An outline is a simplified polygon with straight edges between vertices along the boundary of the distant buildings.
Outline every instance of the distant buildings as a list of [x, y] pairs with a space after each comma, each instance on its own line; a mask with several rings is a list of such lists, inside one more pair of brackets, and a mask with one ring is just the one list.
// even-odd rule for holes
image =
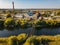
[[33, 16], [33, 12], [32, 11], [28, 11], [27, 13], [29, 16]]

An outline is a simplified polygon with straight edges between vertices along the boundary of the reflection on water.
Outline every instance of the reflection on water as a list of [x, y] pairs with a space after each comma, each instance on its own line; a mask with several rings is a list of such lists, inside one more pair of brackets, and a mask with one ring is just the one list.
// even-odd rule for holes
[[53, 28], [55, 29], [47, 28], [43, 28], [45, 29], [38, 30], [38, 35], [55, 35], [60, 34], [60, 28]]
[[23, 30], [24, 29], [14, 30], [10, 31], [5, 29], [2, 31], [0, 31], [0, 37], [7, 37], [13, 35], [17, 35], [21, 33], [28, 33], [29, 35], [31, 28], [27, 29]]
[[[13, 35], [17, 35], [21, 33], [25, 33], [29, 34], [31, 32], [32, 28], [30, 28], [23, 30], [21, 29], [17, 30], [9, 31], [5, 29], [2, 31], [0, 31], [0, 37], [7, 37]], [[55, 35], [60, 34], [60, 28], [55, 28], [53, 29], [49, 28], [45, 28], [43, 29], [42, 29], [35, 31], [35, 34], [38, 35]]]

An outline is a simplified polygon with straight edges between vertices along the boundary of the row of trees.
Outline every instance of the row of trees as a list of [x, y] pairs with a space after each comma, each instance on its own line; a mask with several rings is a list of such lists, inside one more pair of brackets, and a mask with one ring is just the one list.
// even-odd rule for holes
[[21, 28], [24, 29], [29, 28], [31, 26], [29, 22], [28, 21], [24, 19], [16, 20], [13, 18], [12, 18], [10, 14], [6, 16], [8, 17], [7, 18], [3, 20], [1, 18], [0, 21], [0, 29], [5, 29], [3, 28], [10, 29], [17, 29]]
[[0, 20], [0, 29], [5, 29], [3, 28], [12, 29], [17, 29], [21, 28], [24, 29], [29, 28], [34, 26], [34, 28], [39, 30], [41, 28], [54, 27], [60, 27], [60, 22], [58, 22], [55, 20], [38, 20], [40, 19], [29, 21], [29, 22], [25, 19], [15, 20], [12, 18], [8, 16], [9, 17], [4, 20]]

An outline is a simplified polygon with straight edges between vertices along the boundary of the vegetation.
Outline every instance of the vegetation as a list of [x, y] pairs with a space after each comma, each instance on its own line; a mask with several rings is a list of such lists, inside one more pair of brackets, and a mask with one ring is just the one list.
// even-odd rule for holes
[[19, 20], [16, 20], [15, 25], [15, 26], [18, 30], [19, 28], [24, 29], [31, 27], [29, 22], [27, 20], [23, 19]]
[[24, 42], [25, 44], [25, 42], [28, 37], [28, 35], [23, 33], [24, 34], [19, 34], [17, 37], [18, 41], [18, 45], [22, 45]]
[[60, 43], [60, 35], [52, 36], [42, 36], [44, 35], [40, 36], [34, 36], [28, 37], [28, 35], [24, 33], [22, 34], [17, 35], [19, 36], [11, 36], [7, 38], [0, 38], [0, 44], [5, 45], [55, 45], [60, 44], [59, 41]]
[[[24, 29], [29, 28], [34, 25], [36, 30], [38, 30], [42, 28], [53, 27], [60, 27], [60, 22], [58, 22], [55, 20], [39, 20], [39, 19], [31, 21], [27, 21], [26, 19], [22, 19], [16, 20], [14, 17], [14, 19], [10, 16], [13, 16], [10, 14], [13, 14], [13, 12], [10, 10], [1, 10], [0, 14], [7, 14], [6, 17], [6, 19], [2, 19], [5, 21], [0, 21], [0, 29], [5, 29], [3, 28], [12, 29], [20, 29], [18, 28]], [[47, 17], [52, 16], [50, 15], [54, 12], [55, 16], [56, 15], [60, 15], [60, 10], [52, 10], [54, 11], [50, 10], [49, 9], [47, 10], [41, 10], [41, 12], [39, 13], [41, 13], [43, 17]], [[15, 10], [14, 9], [14, 14], [20, 14], [20, 11], [23, 15], [23, 13], [27, 13], [27, 11], [23, 10]], [[31, 11], [35, 13], [33, 14], [36, 14], [36, 11], [32, 11], [34, 10]], [[40, 11], [39, 9], [38, 13]], [[55, 14], [56, 13], [57, 11], [57, 14]], [[4, 18], [4, 15], [3, 16]]]
[[[34, 20], [32, 25], [34, 25], [36, 30], [38, 30], [42, 28], [53, 28], [56, 27], [54, 28], [60, 27], [60, 22], [59, 22], [55, 20], [41, 20], [37, 19], [39, 20]], [[32, 23], [32, 22], [31, 21], [31, 23]]]
[[11, 14], [9, 12], [6, 17], [7, 18], [11, 17]]
[[24, 19], [21, 19], [20, 21], [21, 25], [20, 23], [22, 29], [25, 29], [30, 27], [30, 25], [28, 21]]
[[[0, 20], [0, 30], [6, 29], [5, 28], [9, 30], [13, 30], [13, 29], [20, 29], [21, 28], [21, 29], [26, 29], [32, 27], [32, 28], [35, 28], [35, 31], [37, 31], [38, 34], [38, 30], [40, 30], [41, 28], [57, 28], [57, 27], [60, 27], [60, 22], [56, 20], [49, 20], [47, 19], [47, 20], [40, 20], [40, 19], [37, 19], [37, 20], [27, 21], [26, 19], [20, 19], [18, 20], [18, 19], [15, 19], [15, 17], [14, 18], [11, 17], [11, 14], [13, 14], [13, 12], [12, 11], [2, 11], [2, 13], [0, 13], [0, 14], [8, 14], [6, 15], [6, 19], [3, 19], [2, 16], [0, 17], [1, 20]], [[37, 36], [32, 34], [32, 33], [34, 33], [33, 31], [34, 31], [34, 29], [33, 30], [32, 33], [31, 32], [32, 36], [31, 35], [28, 35], [23, 33], [23, 34], [20, 34], [16, 36], [11, 36], [6, 38], [0, 38], [0, 45], [60, 45], [60, 35], [56, 35], [56, 36], [45, 36], [45, 35], [42, 35], [42, 36]], [[52, 11], [45, 11], [43, 10], [44, 14], [42, 13], [42, 15], [43, 17], [49, 17], [52, 14]], [[23, 13], [23, 10], [22, 10], [19, 12], [19, 11], [15, 10], [14, 14], [19, 14], [19, 13]], [[59, 11], [54, 12], [54, 15], [57, 15], [60, 16], [60, 10]], [[34, 15], [36, 12], [34, 12]], [[57, 12], [57, 14], [56, 13]], [[42, 11], [41, 11], [42, 12]], [[25, 12], [24, 12], [25, 13]]]
[[20, 23], [21, 25], [20, 20], [16, 20], [15, 23], [15, 28], [19, 29], [21, 27]]
[[11, 29], [21, 29], [19, 28], [24, 29], [26, 29], [32, 27], [33, 27], [37, 30], [41, 29], [42, 28], [49, 28], [47, 27], [51, 28], [49, 27], [53, 28], [56, 27], [54, 28], [60, 27], [60, 22], [56, 20], [39, 20], [41, 19], [33, 20], [28, 22], [26, 19], [22, 19], [18, 20], [19, 19], [15, 20], [13, 18], [9, 17], [4, 20], [1, 19], [0, 22], [0, 29], [4, 29], [4, 28], [13, 30]]
[[4, 28], [4, 21], [2, 20], [0, 20], [0, 30], [3, 30]]
[[6, 20], [4, 22], [4, 26], [8, 29], [14, 29], [15, 25], [15, 23], [13, 19], [14, 18], [6, 18]]
[[42, 14], [42, 16], [47, 17], [49, 15], [47, 14]]
[[57, 15], [60, 16], [60, 12], [58, 12]]

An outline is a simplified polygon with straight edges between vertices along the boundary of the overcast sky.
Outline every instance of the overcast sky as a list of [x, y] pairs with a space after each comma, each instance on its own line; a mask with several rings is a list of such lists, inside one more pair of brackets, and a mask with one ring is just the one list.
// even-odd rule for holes
[[0, 0], [0, 8], [12, 8], [12, 1], [16, 2], [15, 3], [15, 8], [19, 8], [17, 9], [22, 8], [60, 8], [60, 0]]

